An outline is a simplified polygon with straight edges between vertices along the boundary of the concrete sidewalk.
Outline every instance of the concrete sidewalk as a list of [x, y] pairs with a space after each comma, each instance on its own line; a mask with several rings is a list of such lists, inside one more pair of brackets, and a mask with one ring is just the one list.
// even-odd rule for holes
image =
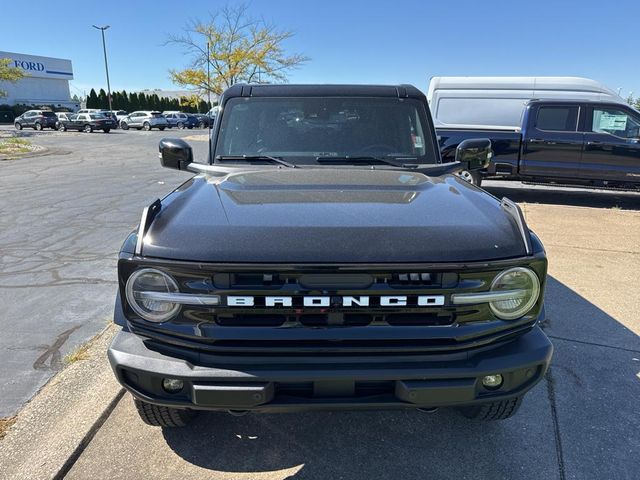
[[134, 478], [182, 479], [295, 478], [308, 479], [349, 478], [427, 478], [636, 479], [640, 470], [640, 417], [636, 408], [640, 392], [640, 322], [637, 312], [640, 302], [636, 277], [640, 264], [640, 196], [637, 209], [586, 208], [567, 205], [523, 204], [529, 223], [544, 241], [550, 260], [550, 279], [547, 289], [547, 332], [557, 348], [550, 373], [527, 397], [518, 416], [496, 424], [470, 422], [447, 410], [428, 415], [415, 411], [319, 413], [235, 416], [213, 413], [205, 414], [185, 429], [163, 430], [146, 426], [138, 418], [129, 394], [119, 397], [120, 389], [105, 375], [99, 382], [103, 409], [61, 468], [43, 475], [37, 463], [59, 448], [56, 438], [42, 430], [46, 442], [32, 434], [33, 445], [22, 452], [16, 449], [25, 425], [21, 418], [0, 445], [0, 462], [3, 466], [2, 478], [46, 478], [60, 473], [71, 479]]

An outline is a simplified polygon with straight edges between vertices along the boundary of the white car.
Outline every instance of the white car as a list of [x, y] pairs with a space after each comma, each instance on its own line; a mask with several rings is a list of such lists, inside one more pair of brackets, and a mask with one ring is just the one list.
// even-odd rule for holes
[[114, 115], [118, 123], [123, 119], [129, 115], [128, 112], [127, 112], [123, 110], [112, 110], [108, 112], [112, 114], [112, 118]]
[[124, 131], [130, 128], [143, 129], [148, 131], [154, 128], [158, 128], [160, 130], [164, 130], [168, 125], [167, 119], [159, 112], [155, 111], [135, 111], [123, 118], [120, 122], [120, 126]]

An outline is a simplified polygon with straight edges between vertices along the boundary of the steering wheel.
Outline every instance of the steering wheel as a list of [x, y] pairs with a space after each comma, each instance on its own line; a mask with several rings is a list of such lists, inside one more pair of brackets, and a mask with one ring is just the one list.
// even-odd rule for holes
[[390, 154], [396, 152], [397, 149], [395, 147], [385, 144], [374, 144], [365, 147], [359, 150], [359, 153], [367, 154], [374, 153], [386, 153]]

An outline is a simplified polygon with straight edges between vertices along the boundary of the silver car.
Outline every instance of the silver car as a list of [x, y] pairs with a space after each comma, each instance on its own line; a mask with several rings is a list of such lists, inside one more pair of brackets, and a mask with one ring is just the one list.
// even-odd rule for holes
[[120, 121], [120, 127], [124, 130], [131, 128], [150, 130], [153, 128], [157, 128], [160, 130], [164, 130], [168, 125], [166, 118], [159, 112], [155, 111], [137, 111], [131, 113]]

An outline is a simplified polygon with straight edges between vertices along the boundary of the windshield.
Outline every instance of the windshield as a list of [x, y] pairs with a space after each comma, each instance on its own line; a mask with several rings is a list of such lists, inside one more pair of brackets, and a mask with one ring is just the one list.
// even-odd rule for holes
[[348, 164], [350, 159], [372, 157], [424, 163], [437, 163], [421, 102], [409, 99], [358, 97], [338, 97], [262, 98], [232, 98], [225, 104], [215, 155], [219, 157], [230, 156], [273, 156], [295, 163], [314, 163], [319, 159], [344, 159]]
[[95, 119], [96, 120], [101, 119], [105, 119], [107, 118], [105, 114], [99, 113], [93, 113], [89, 115], [91, 119]]
[[54, 117], [57, 115], [53, 112], [45, 111], [47, 112], [42, 112], [42, 116], [49, 117]]

